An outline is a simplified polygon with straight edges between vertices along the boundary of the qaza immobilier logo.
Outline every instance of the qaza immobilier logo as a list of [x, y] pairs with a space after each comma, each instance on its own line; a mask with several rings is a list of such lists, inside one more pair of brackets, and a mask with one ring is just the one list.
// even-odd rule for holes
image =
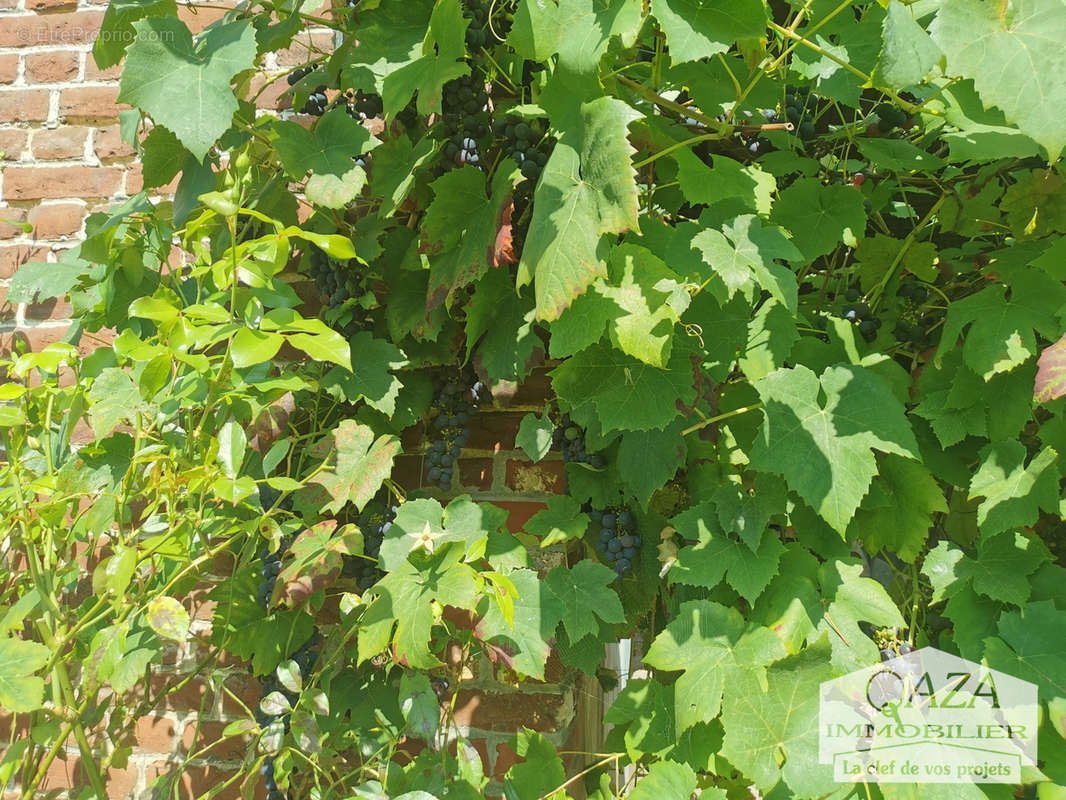
[[924, 648], [821, 684], [819, 763], [832, 765], [836, 782], [977, 783], [1020, 783], [1022, 766], [1036, 764], [1038, 709], [1036, 685], [933, 648]]

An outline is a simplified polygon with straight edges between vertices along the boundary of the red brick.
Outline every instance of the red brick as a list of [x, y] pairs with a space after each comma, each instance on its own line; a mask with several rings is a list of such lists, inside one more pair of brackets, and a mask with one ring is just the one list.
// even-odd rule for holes
[[[156, 785], [158, 789], [166, 789], [165, 797], [180, 800], [191, 800], [202, 797], [238, 774], [235, 769], [224, 769], [215, 765], [185, 764], [180, 769], [180, 776], [178, 766], [150, 766], [145, 769], [146, 777], [150, 788], [157, 777], [166, 776], [173, 776]], [[240, 786], [244, 778], [238, 777], [217, 794], [212, 795], [212, 800], [241, 800]], [[261, 786], [261, 777], [249, 776], [249, 780], [258, 780]], [[151, 796], [165, 796], [161, 790]], [[169, 789], [172, 785], [176, 788], [176, 792]]]
[[63, 126], [53, 129], [42, 129], [35, 132], [31, 144], [33, 158], [40, 160], [59, 160], [73, 158], [83, 158], [85, 151], [85, 144], [89, 134], [89, 129], [85, 127], [73, 126]]
[[565, 491], [566, 479], [565, 465], [560, 461], [545, 461], [535, 464], [529, 461], [509, 460], [507, 464], [506, 485], [511, 489], [522, 494], [561, 493]]
[[18, 4], [18, 0], [0, 0], [0, 10], [11, 10], [16, 9]]
[[223, 733], [228, 723], [217, 721], [190, 718], [185, 721], [182, 742], [182, 746], [185, 751], [191, 753], [195, 752], [198, 757], [209, 756], [226, 760], [239, 761], [246, 755], [251, 739], [246, 735], [223, 738]]
[[68, 8], [72, 9], [77, 7], [77, 0], [26, 0], [25, 7], [28, 10], [40, 12], [46, 12]]
[[551, 380], [546, 369], [536, 369], [519, 384], [516, 392], [511, 399], [511, 406], [528, 406], [538, 408], [543, 407], [552, 396]]
[[49, 92], [44, 90], [15, 89], [0, 92], [0, 122], [43, 122], [48, 118]]
[[26, 318], [37, 321], [48, 320], [65, 320], [70, 318], [72, 313], [72, 306], [65, 298], [50, 298], [39, 302], [27, 305], [25, 313]]
[[499, 743], [496, 748], [496, 757], [493, 769], [493, 776], [497, 781], [502, 781], [510, 767], [523, 761], [506, 743]]
[[206, 8], [202, 6], [193, 7], [178, 5], [178, 18], [183, 21], [194, 35], [202, 31], [209, 25], [223, 18], [230, 9], [228, 5], [215, 8]]
[[509, 512], [507, 520], [507, 527], [512, 532], [517, 532], [523, 529], [524, 525], [534, 515], [547, 507], [544, 503], [536, 502], [521, 502], [493, 501], [493, 504]]
[[136, 720], [134, 732], [135, 744], [137, 748], [145, 752], [170, 754], [176, 743], [177, 730], [174, 721], [156, 716], [145, 716]]
[[[279, 77], [267, 86], [267, 79], [260, 75], [255, 75], [250, 84], [250, 97], [256, 97], [256, 104], [258, 108], [272, 110], [285, 110], [292, 107], [292, 94], [286, 80]], [[262, 89], [262, 92], [256, 96]]]
[[106, 121], [117, 120], [120, 111], [129, 110], [129, 105], [116, 103], [119, 90], [117, 86], [107, 86], [103, 87], [82, 87], [62, 90], [60, 97], [59, 116], [67, 120]]
[[87, 211], [84, 205], [73, 203], [63, 203], [52, 205], [40, 205], [35, 207], [29, 212], [28, 220], [34, 227], [34, 237], [40, 239], [54, 239], [65, 236], [72, 236], [80, 232]]
[[25, 148], [28, 135], [27, 131], [19, 129], [10, 129], [6, 130], [0, 130], [0, 152], [3, 152], [3, 161], [16, 161], [20, 160], [22, 152]]
[[48, 248], [34, 247], [23, 245], [0, 247], [0, 279], [10, 278], [21, 265], [30, 261], [46, 260], [49, 251]]
[[68, 81], [76, 77], [79, 70], [79, 53], [69, 51], [57, 51], [53, 52], [28, 54], [25, 58], [25, 76], [27, 83], [34, 84]]
[[568, 713], [564, 696], [556, 694], [521, 694], [515, 693], [499, 694], [474, 690], [461, 690], [456, 698], [454, 717], [456, 724], [488, 731], [505, 731], [512, 732], [523, 726], [542, 732], [554, 732], [569, 721], [564, 718]]
[[102, 160], [132, 157], [136, 151], [121, 139], [120, 128], [117, 124], [98, 128], [95, 133], [94, 144], [95, 155]]
[[3, 198], [9, 201], [24, 200], [57, 199], [70, 197], [89, 198], [105, 198], [113, 196], [118, 190], [122, 175], [121, 169], [114, 167], [65, 166], [50, 168], [44, 167], [12, 166], [4, 169]]
[[24, 230], [15, 223], [25, 222], [27, 218], [27, 210], [22, 208], [0, 208], [0, 239], [13, 239], [25, 235]]
[[18, 68], [18, 55], [14, 54], [0, 56], [0, 83], [5, 84], [11, 84], [16, 80]]
[[17, 304], [11, 304], [7, 302], [7, 287], [0, 286], [0, 323], [9, 323], [14, 321], [17, 313]]
[[93, 53], [91, 51], [86, 55], [85, 72], [85, 81], [91, 81], [118, 80], [122, 71], [122, 64], [117, 64], [106, 69], [102, 69], [97, 66]]
[[515, 446], [515, 438], [519, 425], [524, 414], [520, 413], [501, 413], [490, 412], [477, 415], [471, 423], [471, 435], [467, 446], [471, 449], [496, 451], [503, 450], [513, 450]]
[[[64, 761], [57, 758], [50, 766], [40, 786], [42, 792], [72, 788], [82, 788], [89, 785], [88, 778], [82, 770], [79, 757], [72, 757], [68, 760]], [[137, 783], [138, 775], [136, 768], [109, 769], [104, 777], [108, 792], [109, 800], [122, 800], [129, 797]]]
[[[245, 711], [241, 704], [254, 712], [258, 705], [261, 693], [260, 683], [252, 676], [244, 672], [235, 672], [227, 677], [224, 684], [226, 691], [222, 691], [222, 709], [224, 714], [236, 714], [243, 715]], [[235, 696], [236, 700], [229, 693]]]
[[420, 455], [400, 455], [395, 460], [392, 475], [392, 479], [408, 490], [413, 490], [422, 487], [424, 457]]
[[482, 491], [486, 491], [491, 488], [493, 479], [493, 460], [488, 458], [460, 458], [459, 465], [460, 486], [474, 488]]
[[300, 66], [312, 59], [320, 57], [324, 53], [333, 52], [333, 37], [332, 32], [317, 31], [313, 33], [302, 33], [297, 36], [289, 47], [282, 50], [277, 51], [277, 61], [279, 65], [285, 67]]
[[81, 11], [69, 13], [40, 16], [21, 16], [0, 19], [0, 47], [25, 47], [41, 45], [66, 46], [91, 43], [100, 27], [103, 16], [103, 11]]

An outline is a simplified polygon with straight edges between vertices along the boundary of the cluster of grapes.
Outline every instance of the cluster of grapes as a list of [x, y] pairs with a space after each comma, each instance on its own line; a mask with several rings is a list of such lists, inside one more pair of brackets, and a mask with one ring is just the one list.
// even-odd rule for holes
[[490, 40], [490, 32], [486, 30], [490, 13], [490, 4], [482, 0], [465, 0], [463, 16], [470, 21], [465, 37], [467, 46], [471, 51], [475, 51], [488, 45]]
[[639, 553], [642, 541], [636, 530], [636, 521], [632, 513], [624, 507], [610, 507], [604, 510], [590, 509], [589, 514], [594, 524], [601, 526], [596, 549], [613, 568], [617, 576], [621, 577], [633, 568], [633, 564]]
[[356, 580], [359, 589], [364, 592], [376, 583], [383, 574], [378, 568], [376, 563], [384, 537], [391, 527], [400, 506], [389, 503], [388, 494], [376, 496], [357, 517], [356, 522], [364, 537], [364, 557], [352, 556], [345, 556], [343, 562], [342, 575]]
[[[259, 705], [256, 712], [256, 721], [266, 736], [274, 737], [279, 739], [290, 729], [290, 714], [286, 712], [276, 715], [267, 713]], [[317, 654], [314, 648], [320, 644], [320, 637], [317, 631], [290, 658], [296, 663], [302, 679], [306, 681], [317, 659]], [[275, 777], [275, 761], [273, 757], [267, 756], [260, 767], [260, 775], [263, 777], [267, 800], [286, 800], [286, 796], [277, 785]], [[260, 677], [261, 699], [279, 691], [286, 699], [290, 706], [295, 706], [299, 698], [297, 694], [287, 690], [274, 673], [267, 676]], [[288, 800], [292, 800], [291, 793]]]
[[383, 112], [383, 100], [378, 94], [365, 93], [361, 90], [356, 90], [348, 99], [347, 109], [350, 116], [361, 121], [381, 116]]
[[490, 118], [487, 108], [488, 100], [483, 73], [475, 68], [470, 74], [446, 83], [443, 90], [442, 119], [439, 130], [446, 140], [443, 150], [444, 159], [441, 166], [445, 170], [465, 164], [480, 165], [482, 161], [481, 154], [485, 148], [481, 146], [490, 132]]
[[[310, 266], [309, 271], [321, 296], [325, 298], [330, 310], [339, 308], [349, 300], [359, 298], [364, 290], [364, 282], [366, 277], [365, 266], [356, 259], [346, 260], [337, 260], [329, 257], [316, 248], [311, 248], [309, 256]], [[364, 327], [366, 310], [356, 305], [353, 310], [355, 330]]]
[[555, 142], [550, 139], [542, 143], [543, 135], [536, 120], [528, 122], [512, 115], [492, 121], [492, 132], [500, 142], [502, 152], [518, 164], [524, 178], [535, 184], [548, 160], [550, 151]]
[[[316, 88], [301, 109], [301, 113], [320, 117], [327, 109], [329, 102], [326, 93], [326, 87], [323, 85]], [[295, 70], [287, 76], [288, 85], [293, 86], [312, 72], [314, 68], [308, 65]]]
[[584, 432], [572, 422], [568, 414], [564, 414], [553, 433], [553, 445], [561, 449], [564, 463], [576, 462], [583, 463], [595, 468], [601, 468], [605, 466], [605, 459], [599, 453], [589, 454], [586, 450]]
[[897, 293], [906, 303], [905, 315], [899, 319], [894, 330], [895, 335], [900, 341], [919, 342], [924, 338], [927, 332], [920, 309], [924, 302], [928, 299], [929, 289], [920, 283], [910, 282], [905, 282], [900, 285]]
[[875, 339], [882, 324], [880, 319], [874, 317], [870, 308], [866, 303], [859, 301], [859, 290], [850, 287], [845, 293], [845, 299], [849, 304], [845, 306], [842, 314], [843, 318], [856, 325], [860, 333], [868, 343]]
[[813, 118], [810, 112], [814, 105], [814, 99], [811, 97], [809, 87], [802, 87], [787, 86], [785, 100], [785, 116], [795, 127], [797, 136], [805, 142], [815, 137], [815, 128]]
[[261, 563], [260, 574], [263, 579], [257, 588], [257, 600], [263, 608], [269, 610], [270, 599], [273, 593], [274, 587], [283, 565], [282, 560], [285, 554], [291, 545], [292, 538], [287, 536], [282, 538], [279, 549], [273, 552], [264, 547], [259, 552], [258, 556]]
[[896, 128], [904, 128], [907, 123], [908, 117], [905, 112], [890, 103], [884, 102], [874, 108], [874, 113], [876, 113], [879, 119], [879, 123], [878, 127], [881, 132], [886, 133], [891, 131]]
[[429, 483], [447, 491], [451, 488], [454, 467], [461, 451], [469, 439], [469, 422], [485, 398], [486, 392], [483, 383], [469, 375], [458, 375], [450, 379], [437, 379], [436, 384], [436, 395], [431, 407], [437, 412], [431, 421], [432, 439], [427, 456], [427, 467], [426, 478]]

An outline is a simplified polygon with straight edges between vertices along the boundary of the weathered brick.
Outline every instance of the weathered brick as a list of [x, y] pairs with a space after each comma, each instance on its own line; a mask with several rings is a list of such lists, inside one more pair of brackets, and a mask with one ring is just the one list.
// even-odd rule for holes
[[85, 151], [85, 146], [89, 133], [89, 128], [77, 126], [62, 126], [54, 129], [42, 129], [35, 132], [31, 143], [31, 147], [34, 158], [40, 160], [59, 160], [73, 158], [83, 158]]
[[28, 132], [21, 129], [8, 129], [6, 130], [0, 130], [0, 152], [4, 161], [19, 161], [25, 147], [28, 136]]
[[18, 0], [0, 0], [0, 10], [11, 10], [16, 9], [18, 4]]
[[28, 304], [25, 311], [25, 315], [28, 320], [40, 321], [47, 320], [65, 320], [70, 318], [73, 310], [69, 301], [64, 298], [49, 298], [32, 304]]
[[136, 720], [134, 731], [135, 746], [142, 751], [154, 753], [171, 753], [176, 743], [177, 731], [175, 721], [166, 718], [155, 716], [144, 716]]
[[284, 79], [277, 79], [264, 88], [268, 80], [261, 75], [255, 75], [250, 84], [250, 97], [256, 97], [257, 108], [269, 110], [285, 110], [292, 107], [292, 94], [289, 86]]
[[471, 449], [496, 451], [503, 450], [512, 450], [515, 446], [515, 438], [519, 425], [524, 414], [518, 413], [496, 413], [490, 412], [477, 415], [476, 424], [472, 424], [470, 438], [467, 446]]
[[127, 104], [116, 103], [119, 90], [117, 86], [105, 86], [103, 87], [81, 87], [63, 90], [60, 95], [59, 108], [59, 116], [69, 121], [80, 120], [96, 122], [117, 120], [119, 112], [130, 108]]
[[0, 93], [0, 122], [43, 122], [48, 118], [49, 92], [44, 90], [10, 89]]
[[[80, 758], [73, 756], [65, 761], [56, 759], [49, 768], [40, 787], [41, 791], [51, 791], [70, 788], [79, 789], [89, 785], [88, 777], [81, 768]], [[131, 795], [138, 781], [138, 770], [134, 766], [124, 769], [110, 768], [103, 777], [108, 790], [109, 800], [123, 800]]]
[[229, 9], [229, 4], [215, 8], [209, 8], [202, 5], [194, 7], [179, 4], [178, 11], [178, 17], [190, 30], [194, 35], [202, 31], [209, 25], [221, 19]]
[[34, 247], [26, 245], [18, 245], [14, 246], [0, 247], [0, 280], [12, 277], [14, 273], [22, 264], [32, 261], [45, 260], [49, 252], [48, 248]]
[[285, 67], [304, 65], [309, 60], [333, 51], [333, 34], [329, 31], [303, 32], [297, 36], [289, 47], [282, 50], [277, 51], [277, 60], [279, 65]]
[[545, 503], [535, 502], [517, 502], [492, 500], [493, 504], [509, 512], [506, 524], [510, 532], [517, 532], [523, 529], [524, 525], [534, 515], [547, 507]]
[[122, 64], [117, 64], [105, 69], [101, 69], [96, 62], [93, 54], [91, 51], [86, 55], [85, 70], [85, 80], [90, 81], [116, 80], [120, 77], [122, 70]]
[[53, 83], [71, 80], [77, 76], [79, 69], [79, 54], [74, 51], [56, 51], [43, 53], [33, 53], [25, 56], [25, 74], [26, 82], [32, 84]]
[[461, 486], [486, 491], [491, 488], [493, 480], [493, 460], [488, 458], [460, 458], [459, 463], [459, 477]]
[[134, 149], [124, 142], [121, 138], [120, 128], [117, 124], [98, 128], [95, 132], [94, 139], [94, 151], [97, 157], [103, 160], [132, 157], [135, 153]]
[[78, 11], [76, 12], [35, 16], [8, 17], [0, 19], [0, 47], [25, 47], [42, 45], [63, 46], [86, 44], [91, 43], [99, 28], [103, 17], [103, 11]]
[[113, 196], [118, 191], [123, 171], [116, 167], [98, 167], [70, 166], [54, 167], [10, 166], [4, 170], [3, 198], [9, 201], [20, 200], [56, 199], [69, 197], [90, 198], [104, 198]]
[[25, 7], [28, 10], [40, 12], [52, 12], [64, 9], [72, 9], [77, 7], [77, 0], [26, 0]]
[[233, 761], [240, 761], [247, 752], [250, 740], [246, 735], [223, 738], [223, 733], [227, 725], [225, 722], [192, 718], [186, 720], [182, 740], [182, 746], [186, 751], [199, 753], [199, 757], [208, 756]]
[[[241, 796], [240, 786], [244, 778], [239, 776], [231, 782], [226, 783], [237, 774], [235, 770], [222, 768], [214, 765], [194, 764], [186, 764], [181, 767], [180, 774], [177, 766], [152, 765], [144, 769], [149, 787], [158, 778], [162, 777], [168, 782], [156, 785], [165, 788], [165, 796], [179, 800], [193, 800], [201, 797], [225, 784], [225, 788], [217, 794], [212, 795], [213, 800], [240, 800]], [[259, 776], [249, 777], [254, 782]], [[164, 796], [164, 792], [159, 792], [157, 796]], [[171, 792], [171, 785], [176, 790]]]
[[506, 484], [511, 490], [524, 494], [561, 493], [565, 491], [566, 476], [565, 465], [560, 461], [544, 461], [535, 464], [531, 462], [511, 459], [507, 462]]
[[26, 221], [28, 214], [27, 210], [23, 208], [0, 208], [0, 239], [13, 239], [25, 235], [23, 229], [14, 223], [21, 223]]
[[517, 693], [499, 694], [473, 690], [461, 690], [457, 696], [454, 711], [454, 719], [457, 724], [488, 731], [514, 731], [523, 726], [542, 732], [553, 732], [567, 725], [573, 706], [568, 707], [567, 696], [558, 694], [521, 694]]
[[27, 220], [33, 225], [35, 238], [46, 240], [75, 235], [80, 232], [87, 211], [85, 206], [77, 203], [64, 203], [49, 205], [39, 205], [30, 210]]
[[8, 288], [0, 285], [0, 323], [9, 323], [15, 320], [17, 312], [17, 304], [11, 304], [7, 302], [7, 296]]
[[17, 78], [19, 56], [14, 54], [0, 56], [0, 84], [12, 84]]

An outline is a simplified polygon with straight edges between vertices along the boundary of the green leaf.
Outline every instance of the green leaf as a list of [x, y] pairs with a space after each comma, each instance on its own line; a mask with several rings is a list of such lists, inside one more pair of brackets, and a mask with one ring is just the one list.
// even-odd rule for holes
[[768, 298], [758, 309], [747, 324], [747, 340], [744, 352], [739, 361], [739, 366], [750, 381], [760, 380], [785, 364], [791, 353], [793, 347], [800, 339], [795, 320], [784, 305], [773, 298]]
[[144, 186], [149, 187], [164, 186], [174, 179], [181, 170], [187, 158], [192, 158], [188, 151], [168, 128], [161, 126], [155, 126], [140, 144], [143, 169]]
[[144, 18], [133, 25], [137, 32], [137, 38], [130, 47], [120, 83], [119, 101], [136, 106], [150, 114], [154, 122], [169, 128], [197, 159], [202, 160], [221, 135], [227, 131], [239, 104], [229, 83], [236, 74], [252, 67], [256, 54], [255, 30], [247, 19], [212, 28], [201, 35], [195, 43], [188, 28], [175, 17]]
[[704, 600], [683, 603], [678, 612], [653, 642], [643, 661], [657, 669], [684, 672], [675, 684], [675, 712], [678, 731], [682, 732], [701, 722], [707, 722], [718, 716], [722, 703], [724, 689], [728, 684], [730, 691], [724, 695], [728, 699], [735, 690], [735, 681], [747, 671], [761, 672], [761, 668], [784, 656], [784, 648], [773, 632], [758, 625], [746, 624], [738, 611]]
[[93, 60], [99, 69], [104, 70], [119, 63], [135, 36], [133, 23], [148, 16], [171, 16], [177, 13], [175, 0], [117, 0], [108, 5], [99, 31], [100, 35], [94, 38], [92, 54]]
[[844, 365], [826, 368], [820, 378], [803, 365], [791, 369], [781, 368], [754, 383], [763, 402], [765, 417], [762, 433], [750, 455], [753, 468], [784, 475], [787, 484], [842, 536], [878, 470], [873, 450], [917, 458], [918, 448], [903, 408], [888, 384], [869, 369]]
[[616, 98], [604, 97], [579, 105], [577, 130], [565, 132], [556, 146], [537, 184], [532, 217], [518, 270], [518, 287], [534, 282], [538, 320], [556, 320], [573, 300], [597, 278], [607, 275], [598, 251], [601, 236], [608, 233], [621, 233], [637, 227], [638, 200], [635, 171], [630, 160], [635, 150], [627, 140], [627, 127], [639, 114]]
[[882, 28], [883, 43], [877, 65], [873, 73], [873, 80], [879, 85], [899, 90], [923, 83], [941, 57], [940, 51], [929, 35], [915, 19], [911, 4], [896, 0], [892, 0], [888, 5]]
[[543, 3], [536, 0], [523, 0], [519, 3], [507, 42], [522, 57], [537, 61], [546, 61], [557, 53], [563, 67], [577, 73], [593, 72], [613, 37], [620, 36], [627, 47], [631, 46], [642, 22], [640, 0], [559, 0], [559, 2]]
[[397, 400], [403, 384], [392, 372], [406, 366], [408, 362], [403, 352], [389, 341], [376, 338], [369, 331], [361, 331], [352, 338], [349, 343], [352, 356], [350, 371], [338, 367], [330, 370], [322, 379], [322, 385], [329, 394], [355, 404], [361, 397], [373, 408], [390, 416], [395, 413]]
[[824, 634], [830, 638], [832, 664], [838, 673], [847, 673], [867, 666], [878, 661], [877, 645], [864, 633], [862, 623], [868, 626], [895, 628], [904, 626], [905, 622], [896, 605], [880, 583], [870, 578], [862, 577], [864, 567], [862, 563], [850, 563], [840, 560], [830, 560], [819, 567], [819, 584], [824, 612], [811, 639]]
[[0, 706], [12, 713], [20, 713], [34, 711], [40, 708], [43, 702], [44, 680], [32, 674], [47, 663], [51, 654], [48, 648], [38, 643], [10, 637], [0, 638]]
[[984, 104], [998, 106], [1009, 120], [1046, 149], [1053, 163], [1066, 145], [1066, 134], [1054, 109], [1066, 103], [1066, 53], [1060, 45], [1066, 35], [1066, 8], [1057, 0], [1020, 0], [1004, 5], [972, 0], [960, 0], [940, 6], [930, 30], [933, 39], [946, 55], [946, 74], [972, 78]]
[[218, 434], [218, 460], [222, 465], [228, 477], [235, 478], [239, 472], [244, 460], [247, 443], [247, 436], [243, 426], [233, 419], [223, 424]]
[[1066, 303], [1066, 286], [1037, 270], [1027, 268], [1013, 276], [1010, 282], [1010, 297], [1006, 298], [1006, 287], [1001, 284], [994, 285], [952, 303], [949, 307], [936, 357], [937, 361], [954, 348], [963, 329], [969, 327], [962, 349], [965, 363], [987, 381], [995, 374], [1012, 370], [1035, 355], [1037, 351], [1036, 332], [1051, 340], [1062, 334], [1055, 316]]
[[921, 572], [929, 581], [933, 589], [930, 603], [937, 603], [944, 599], [954, 592], [960, 579], [958, 565], [965, 556], [962, 551], [947, 541], [941, 541], [927, 553], [922, 563]]
[[619, 691], [617, 696], [604, 716], [604, 721], [613, 727], [609, 739], [604, 743], [609, 750], [619, 749], [615, 738], [621, 732], [626, 752], [632, 760], [636, 761], [646, 754], [661, 755], [670, 750], [677, 738], [675, 719], [676, 692], [674, 686], [666, 686], [654, 680], [642, 679], [631, 679]]
[[677, 471], [685, 462], [687, 451], [685, 439], [680, 435], [686, 420], [679, 418], [662, 430], [624, 432], [618, 449], [616, 466], [624, 482], [642, 506], [646, 507], [653, 494], [675, 476]]
[[977, 519], [984, 540], [1000, 532], [1031, 525], [1038, 519], [1040, 508], [1053, 513], [1058, 507], [1060, 473], [1057, 465], [1058, 453], [1048, 446], [1026, 463], [1026, 448], [1019, 440], [989, 444], [981, 452], [981, 463], [971, 480], [969, 492], [971, 498], [981, 497]]
[[555, 637], [558, 624], [562, 618], [564, 611], [561, 601], [552, 593], [546, 589], [537, 573], [527, 569], [517, 569], [507, 573], [518, 594], [514, 598], [513, 625], [507, 622], [498, 603], [489, 603], [487, 611], [475, 627], [475, 636], [490, 644], [496, 654], [511, 668], [519, 673], [543, 681], [545, 664], [550, 650], [549, 642]]
[[519, 381], [527, 375], [543, 354], [543, 343], [533, 330], [534, 313], [533, 300], [529, 291], [524, 298], [515, 292], [511, 273], [502, 269], [495, 269], [481, 279], [467, 308], [466, 337], [468, 355], [476, 349], [475, 363], [480, 373], [490, 380]]
[[1050, 600], [1033, 603], [1018, 611], [1005, 612], [1000, 616], [998, 626], [999, 638], [986, 639], [984, 656], [990, 667], [1037, 684], [1040, 698], [1046, 702], [1066, 696], [1066, 617]]
[[109, 367], [101, 372], [94, 380], [88, 395], [90, 404], [89, 419], [97, 440], [103, 438], [123, 421], [132, 422], [138, 413], [147, 410], [148, 406], [142, 401], [139, 391], [129, 374], [120, 368]]
[[148, 603], [146, 610], [146, 619], [152, 630], [161, 637], [178, 642], [183, 642], [187, 639], [191, 622], [189, 612], [173, 597], [164, 596], [156, 598]]
[[589, 526], [589, 517], [581, 511], [581, 504], [571, 497], [564, 495], [550, 497], [547, 502], [547, 508], [538, 512], [524, 524], [526, 531], [539, 539], [542, 548], [582, 537]]
[[704, 260], [724, 282], [730, 299], [741, 289], [750, 297], [753, 283], [770, 292], [785, 308], [794, 313], [797, 305], [798, 286], [794, 274], [775, 260], [798, 262], [803, 260], [803, 256], [779, 227], [764, 227], [760, 219], [752, 215], [744, 215], [735, 219], [719, 231], [709, 227], [692, 239], [692, 246], [701, 251]]
[[463, 16], [463, 7], [458, 0], [441, 0], [435, 4], [430, 18], [429, 29], [423, 49], [424, 55], [392, 71], [383, 78], [381, 89], [385, 117], [390, 120], [407, 105], [413, 94], [417, 93], [417, 112], [424, 116], [441, 111], [442, 86], [449, 81], [470, 73], [470, 67], [462, 60], [465, 54], [464, 36], [470, 21]]
[[75, 286], [82, 275], [89, 271], [90, 263], [79, 258], [68, 256], [56, 263], [36, 262], [29, 262], [19, 267], [11, 278], [6, 297], [6, 302], [11, 304], [24, 303], [32, 303], [64, 295]]
[[1034, 386], [1034, 401], [1040, 403], [1049, 403], [1066, 395], [1066, 333], [1058, 341], [1043, 350], [1038, 360], [1038, 370]]
[[886, 456], [878, 459], [878, 474], [849, 527], [848, 539], [861, 539], [870, 553], [884, 551], [912, 564], [924, 548], [933, 524], [932, 517], [933, 513], [947, 513], [948, 507], [942, 490], [925, 465], [896, 456]]
[[818, 764], [818, 739], [820, 684], [833, 676], [828, 661], [828, 648], [823, 640], [801, 652], [776, 663], [763, 674], [754, 670], [742, 671], [732, 680], [723, 705], [722, 716], [725, 733], [721, 754], [764, 794], [783, 780], [790, 790], [787, 794], [797, 797], [811, 797], [829, 794], [835, 787], [830, 766]]
[[695, 400], [694, 374], [688, 352], [675, 345], [666, 369], [653, 368], [603, 343], [588, 348], [566, 360], [551, 373], [556, 394], [578, 418], [586, 414], [598, 417], [605, 431], [621, 430], [648, 430], [665, 427], [678, 415], [677, 403], [690, 404]]
[[296, 123], [288, 121], [274, 121], [271, 126], [275, 137], [273, 144], [288, 175], [300, 181], [309, 170], [312, 174], [306, 185], [305, 192], [309, 200], [327, 208], [340, 209], [357, 196], [366, 183], [366, 172], [354, 163], [354, 159], [372, 149], [378, 142], [363, 125], [351, 117], [343, 107], [336, 107], [322, 116], [311, 131]]
[[477, 281], [491, 267], [501, 266], [496, 253], [497, 238], [503, 224], [503, 213], [509, 202], [515, 169], [513, 161], [505, 160], [496, 168], [490, 192], [486, 192], [485, 175], [471, 164], [448, 172], [430, 184], [435, 196], [426, 210], [420, 228], [422, 251], [430, 254], [430, 273], [427, 304], [431, 309], [457, 290]]
[[566, 781], [563, 763], [554, 746], [541, 734], [523, 727], [517, 734], [512, 746], [515, 752], [524, 761], [511, 765], [506, 774], [504, 788], [507, 797], [516, 800], [539, 800], [553, 792]]
[[979, 544], [977, 558], [965, 558], [957, 566], [958, 579], [972, 578], [974, 591], [995, 600], [1021, 606], [1029, 599], [1031, 589], [1027, 576], [1031, 575], [1050, 556], [1039, 539], [1027, 537], [1020, 533], [1006, 532], [984, 540]]
[[440, 724], [440, 702], [427, 675], [405, 671], [401, 677], [398, 696], [401, 710], [410, 730], [417, 739], [431, 740]]
[[389, 140], [374, 150], [374, 167], [371, 179], [371, 192], [374, 196], [383, 198], [378, 214], [382, 218], [392, 214], [405, 200], [415, 183], [416, 171], [435, 155], [437, 143], [432, 137], [424, 137], [414, 146], [406, 136], [400, 136]]
[[[629, 800], [664, 800], [664, 798], [688, 798], [697, 789], [697, 775], [690, 766], [672, 761], [661, 761], [652, 764], [647, 774], [638, 781], [633, 790], [626, 795]], [[711, 800], [711, 796], [705, 792], [700, 795]]]
[[334, 363], [345, 369], [350, 369], [352, 362], [349, 344], [339, 333], [328, 329], [317, 333], [301, 333], [287, 334], [286, 339], [289, 344], [305, 353], [314, 360]]
[[278, 606], [297, 607], [315, 593], [333, 584], [341, 572], [344, 555], [361, 555], [363, 551], [363, 535], [354, 525], [346, 525], [337, 530], [337, 520], [324, 520], [308, 527], [292, 543], [289, 556], [277, 578], [270, 601], [271, 608]]
[[717, 510], [718, 520], [724, 532], [735, 532], [753, 551], [758, 548], [771, 516], [785, 507], [787, 493], [783, 482], [774, 475], [757, 475], [750, 483], [724, 482], [713, 492], [712, 501]]
[[250, 367], [270, 360], [277, 354], [285, 340], [283, 336], [277, 333], [242, 327], [236, 333], [231, 341], [230, 353], [234, 366], [239, 369]]
[[863, 138], [857, 141], [858, 148], [864, 157], [883, 169], [903, 173], [922, 170], [933, 171], [944, 166], [943, 160], [917, 147], [907, 140], [882, 138]]
[[718, 202], [731, 199], [739, 201], [746, 209], [764, 216], [770, 213], [776, 182], [773, 176], [765, 172], [756, 164], [744, 166], [741, 162], [716, 154], [710, 167], [688, 148], [682, 148], [671, 155], [678, 165], [677, 177], [681, 191], [690, 203], [711, 205]]
[[794, 244], [809, 262], [835, 250], [841, 242], [853, 245], [863, 238], [866, 225], [862, 194], [848, 185], [823, 185], [815, 178], [801, 178], [781, 192], [771, 215], [772, 222], [792, 232]]
[[522, 449], [532, 461], [538, 462], [546, 456], [552, 447], [553, 435], [555, 426], [546, 413], [540, 417], [528, 412], [522, 419], [516, 437], [516, 446]]
[[581, 560], [571, 568], [559, 566], [552, 569], [545, 578], [545, 586], [559, 601], [563, 610], [562, 623], [572, 641], [578, 641], [586, 636], [598, 632], [595, 617], [607, 623], [620, 623], [626, 619], [617, 594], [608, 587], [616, 578], [614, 572], [606, 566], [590, 560]]
[[675, 64], [703, 59], [729, 50], [740, 39], [760, 39], [766, 33], [767, 13], [763, 0], [652, 0], [651, 11], [659, 21], [666, 36], [671, 62]]
[[315, 476], [311, 481], [322, 485], [333, 500], [322, 507], [334, 514], [350, 501], [360, 510], [370, 501], [391, 472], [394, 458], [401, 450], [399, 439], [390, 435], [382, 435], [375, 440], [373, 430], [352, 420], [343, 420], [328, 438], [332, 440], [331, 451], [336, 453], [336, 463], [334, 467]]

